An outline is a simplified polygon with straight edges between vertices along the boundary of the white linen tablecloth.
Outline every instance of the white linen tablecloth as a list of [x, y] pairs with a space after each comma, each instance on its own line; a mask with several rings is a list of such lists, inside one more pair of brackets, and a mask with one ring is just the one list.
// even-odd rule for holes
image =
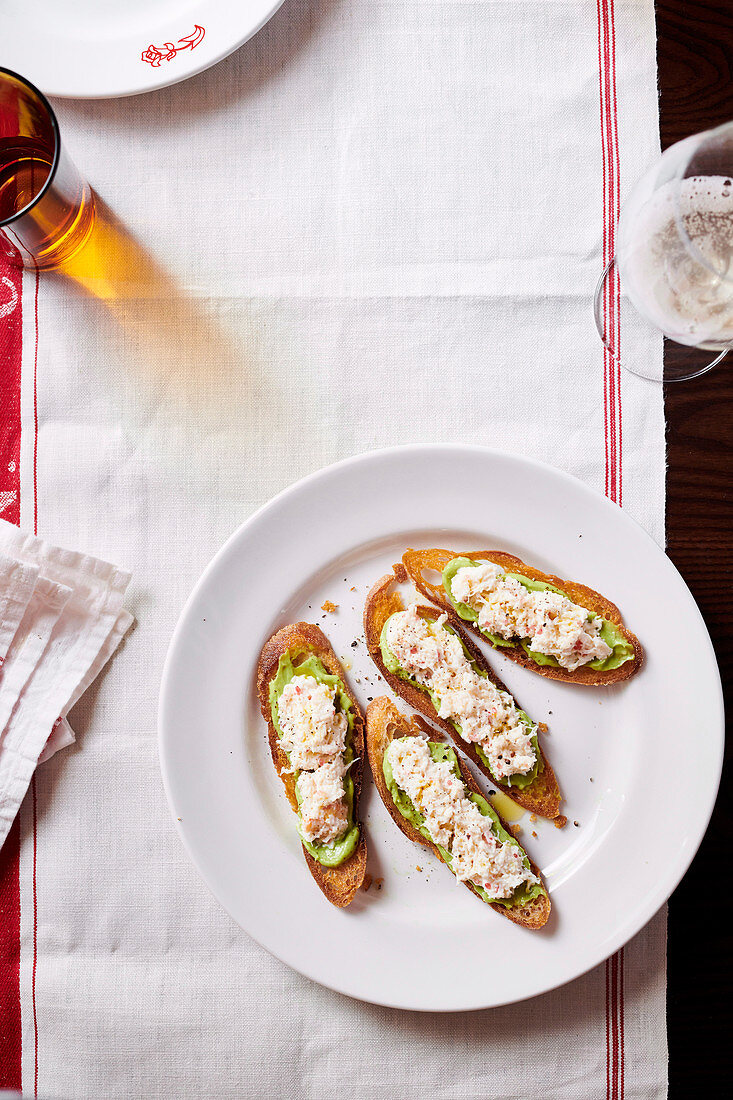
[[[156, 710], [161, 667], [176, 618], [197, 576], [224, 538], [273, 493], [325, 463], [385, 444], [447, 440], [479, 442], [549, 461], [612, 496], [664, 543], [664, 426], [661, 388], [619, 371], [603, 353], [592, 321], [591, 293], [610, 250], [619, 197], [658, 153], [653, 0], [288, 0], [270, 24], [235, 56], [187, 83], [127, 101], [55, 103], [69, 151], [106, 205], [98, 261], [69, 279], [0, 271], [0, 330], [7, 366], [0, 391], [0, 509], [51, 540], [110, 559], [134, 574], [128, 602], [139, 624], [70, 716], [79, 742], [41, 767], [21, 813], [19, 865], [4, 852], [5, 937], [19, 934], [20, 958], [7, 954], [2, 987], [11, 1045], [27, 1096], [56, 1097], [421, 1097], [567, 1100], [657, 1098], [666, 1096], [665, 916], [662, 912], [618, 956], [561, 990], [510, 1008], [447, 1016], [400, 1012], [357, 1003], [300, 978], [249, 940], [211, 898], [177, 839], [157, 769]], [[623, 333], [625, 355], [660, 356], [658, 341]]]

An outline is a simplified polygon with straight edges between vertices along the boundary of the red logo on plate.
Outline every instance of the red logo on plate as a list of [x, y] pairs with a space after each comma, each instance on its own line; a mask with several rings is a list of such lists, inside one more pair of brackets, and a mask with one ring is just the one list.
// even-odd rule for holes
[[205, 37], [205, 28], [195, 24], [194, 30], [190, 35], [180, 38], [176, 46], [171, 42], [166, 42], [161, 47], [151, 44], [141, 53], [141, 60], [148, 63], [153, 67], [160, 67], [162, 61], [170, 61], [180, 52], [187, 49], [195, 49]]

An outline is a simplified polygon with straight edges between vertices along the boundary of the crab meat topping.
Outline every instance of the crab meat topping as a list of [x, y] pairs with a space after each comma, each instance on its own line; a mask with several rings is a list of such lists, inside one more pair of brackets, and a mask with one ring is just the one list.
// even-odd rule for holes
[[344, 832], [348, 824], [348, 810], [344, 796], [343, 778], [347, 769], [340, 756], [327, 763], [323, 764], [314, 770], [301, 772], [296, 782], [300, 805], [301, 830], [304, 837], [311, 842], [330, 843]]
[[547, 590], [529, 590], [519, 581], [491, 562], [479, 562], [475, 565], [458, 568], [451, 582], [451, 592], [454, 600], [471, 608], [478, 616], [478, 625], [483, 630], [507, 640], [528, 639], [531, 651], [554, 658], [562, 668], [572, 671], [597, 659], [603, 660], [613, 652], [600, 635], [604, 621], [566, 596]]
[[492, 831], [492, 818], [481, 813], [479, 807], [467, 797], [465, 785], [456, 774], [450, 761], [437, 761], [432, 758], [428, 743], [419, 737], [406, 737], [390, 741], [386, 754], [396, 784], [405, 792], [424, 819], [424, 826], [434, 843], [450, 853], [452, 869], [457, 878], [485, 890], [491, 898], [502, 899], [510, 897], [520, 885], [538, 883], [539, 879], [525, 864], [525, 854], [514, 841], [501, 841]]
[[302, 836], [311, 843], [330, 843], [339, 837], [348, 826], [348, 811], [343, 780], [347, 770], [343, 757], [349, 721], [344, 713], [336, 710], [336, 690], [308, 675], [295, 675], [279, 695], [277, 707], [281, 734], [280, 744], [289, 757], [291, 771], [299, 773], [296, 781]]
[[444, 627], [448, 617], [442, 614], [435, 622], [423, 619], [413, 605], [405, 610], [394, 614], [388, 622], [386, 636], [387, 645], [401, 667], [416, 681], [430, 690], [439, 716], [457, 725], [464, 740], [479, 745], [495, 778], [499, 781], [530, 771], [536, 763], [536, 751], [533, 743], [536, 727], [527, 722], [509, 693], [501, 690], [487, 677], [480, 674], [467, 655], [458, 636]]

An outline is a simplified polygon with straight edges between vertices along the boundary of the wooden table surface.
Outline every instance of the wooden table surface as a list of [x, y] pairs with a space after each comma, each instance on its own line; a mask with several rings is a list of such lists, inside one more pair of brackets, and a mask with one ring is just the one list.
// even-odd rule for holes
[[[730, 486], [733, 427], [733, 352], [726, 362], [699, 380], [665, 386], [668, 458], [667, 493], [667, 551], [690, 587], [703, 613], [719, 658], [728, 709], [731, 705], [733, 594], [731, 587], [732, 518]], [[696, 1094], [705, 1086], [720, 1086], [729, 1077], [731, 997], [728, 987], [731, 936], [730, 917], [715, 905], [721, 868], [728, 869], [733, 842], [732, 786], [729, 750], [723, 780], [711, 826], [687, 876], [669, 901], [668, 1012], [671, 1099]], [[733, 118], [733, 0], [656, 0], [660, 94], [660, 126], [662, 147]], [[684, 814], [684, 787], [669, 794]], [[692, 771], [682, 782], [695, 782]], [[679, 353], [670, 346], [669, 356]]]

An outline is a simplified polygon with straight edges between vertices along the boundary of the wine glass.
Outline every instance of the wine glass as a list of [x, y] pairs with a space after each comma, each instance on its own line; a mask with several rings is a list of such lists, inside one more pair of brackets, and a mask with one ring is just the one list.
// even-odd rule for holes
[[[683, 140], [668, 148], [654, 166], [635, 185], [622, 208], [617, 230], [615, 255], [601, 277], [595, 293], [594, 308], [595, 322], [604, 344], [625, 369], [639, 376], [661, 382], [678, 381], [697, 377], [716, 366], [733, 346], [733, 122]], [[650, 326], [668, 338], [691, 349], [667, 358], [666, 366], [657, 360], [638, 360], [620, 352], [619, 333], [634, 325]]]

